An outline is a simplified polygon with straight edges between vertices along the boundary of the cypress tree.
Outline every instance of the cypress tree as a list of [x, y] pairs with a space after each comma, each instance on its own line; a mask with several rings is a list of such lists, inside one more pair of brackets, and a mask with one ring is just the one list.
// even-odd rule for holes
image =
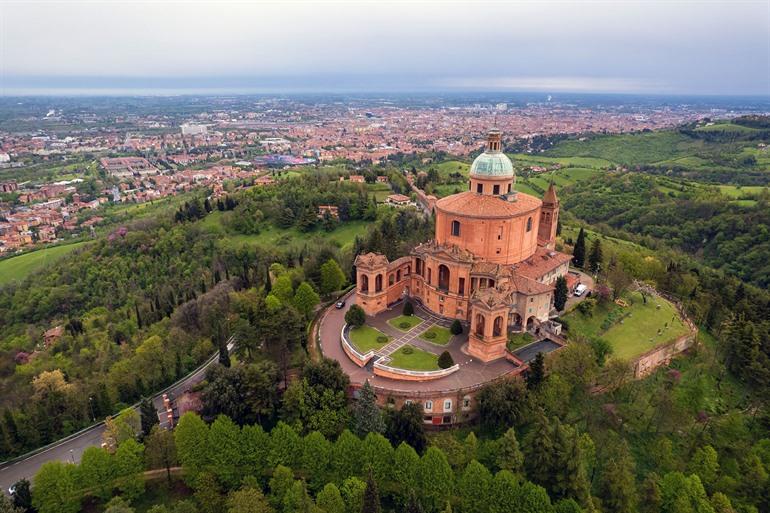
[[534, 360], [530, 363], [530, 367], [526, 377], [527, 388], [531, 390], [537, 388], [545, 379], [545, 366], [543, 353], [539, 352], [536, 356]]
[[552, 432], [549, 421], [542, 408], [539, 408], [535, 416], [535, 423], [528, 437], [528, 442], [525, 446], [525, 466], [527, 470], [527, 477], [533, 482], [544, 486], [550, 483], [553, 477], [552, 474], [553, 449]]
[[583, 228], [581, 226], [573, 251], [573, 265], [580, 268], [584, 267], [585, 261], [586, 250], [585, 241], [585, 233]]
[[591, 248], [591, 251], [589, 255], [589, 267], [592, 272], [596, 273], [600, 270], [603, 259], [603, 255], [600, 241], [598, 238], [593, 241]]
[[563, 276], [559, 276], [555, 282], [554, 299], [554, 308], [558, 311], [562, 311], [565, 306], [567, 301], [568, 289], [566, 280]]
[[140, 404], [141, 428], [143, 436], [148, 436], [153, 426], [159, 423], [158, 413], [151, 399], [149, 398], [143, 398]]

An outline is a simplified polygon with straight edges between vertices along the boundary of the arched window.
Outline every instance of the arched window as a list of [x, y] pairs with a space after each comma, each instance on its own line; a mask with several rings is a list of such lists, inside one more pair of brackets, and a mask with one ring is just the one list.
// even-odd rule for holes
[[430, 268], [427, 269], [428, 273], [426, 274], [428, 274], [427, 278], [428, 284], [432, 284], [432, 269]]
[[479, 183], [477, 183], [477, 190], [476, 192], [480, 194], [483, 193], [483, 184]]
[[378, 274], [375, 279], [375, 292], [381, 292], [382, 290], [383, 282], [383, 278], [382, 274]]
[[421, 276], [423, 276], [424, 273], [423, 272], [422, 260], [420, 258], [416, 258], [415, 263], [416, 261], [416, 273]]
[[480, 314], [476, 314], [476, 327], [475, 331], [477, 335], [482, 336], [484, 335], [484, 316]]
[[512, 184], [509, 183], [507, 188], [507, 192], [510, 193], [511, 193], [512, 189]]
[[499, 195], [500, 193], [500, 186], [499, 184], [495, 184], [493, 187], [493, 194], [495, 195]]
[[439, 289], [447, 290], [449, 289], [450, 273], [448, 267], [445, 265], [441, 264], [438, 269], [439, 277], [439, 281], [438, 285]]
[[451, 232], [452, 236], [460, 236], [460, 222], [456, 220], [453, 220], [451, 224]]
[[368, 276], [364, 274], [363, 273], [360, 277], [360, 289], [358, 289], [362, 292], [368, 292], [369, 288], [369, 283]]
[[396, 281], [399, 282], [401, 281], [401, 270], [399, 269], [396, 274]]
[[503, 318], [499, 316], [495, 318], [493, 325], [493, 336], [499, 336], [502, 334]]
[[528, 232], [530, 232], [532, 229], [532, 219], [530, 216], [527, 221], [526, 230]]
[[395, 282], [395, 278], [393, 274], [390, 274], [389, 277], [389, 286], [393, 286]]

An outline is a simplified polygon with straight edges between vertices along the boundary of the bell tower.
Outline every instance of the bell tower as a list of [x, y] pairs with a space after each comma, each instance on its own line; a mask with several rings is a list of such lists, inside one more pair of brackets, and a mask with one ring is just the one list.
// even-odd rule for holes
[[538, 229], [538, 240], [539, 244], [550, 249], [555, 249], [556, 232], [557, 228], [559, 211], [559, 203], [553, 183], [551, 182], [543, 198], [543, 204], [541, 208], [541, 212]]

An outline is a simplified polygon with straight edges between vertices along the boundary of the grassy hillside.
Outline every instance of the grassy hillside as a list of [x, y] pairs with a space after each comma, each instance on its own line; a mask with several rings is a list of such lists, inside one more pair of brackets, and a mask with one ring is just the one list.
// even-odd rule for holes
[[0, 285], [4, 285], [11, 282], [24, 280], [30, 274], [40, 269], [88, 243], [89, 242], [85, 241], [41, 249], [6, 259], [0, 260]]

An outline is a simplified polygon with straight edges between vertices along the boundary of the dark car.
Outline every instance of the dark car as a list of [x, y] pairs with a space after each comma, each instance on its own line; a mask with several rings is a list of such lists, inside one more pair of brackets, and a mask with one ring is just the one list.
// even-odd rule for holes
[[335, 307], [338, 309], [342, 309], [345, 305], [345, 300], [339, 300], [339, 301], [335, 303]]

